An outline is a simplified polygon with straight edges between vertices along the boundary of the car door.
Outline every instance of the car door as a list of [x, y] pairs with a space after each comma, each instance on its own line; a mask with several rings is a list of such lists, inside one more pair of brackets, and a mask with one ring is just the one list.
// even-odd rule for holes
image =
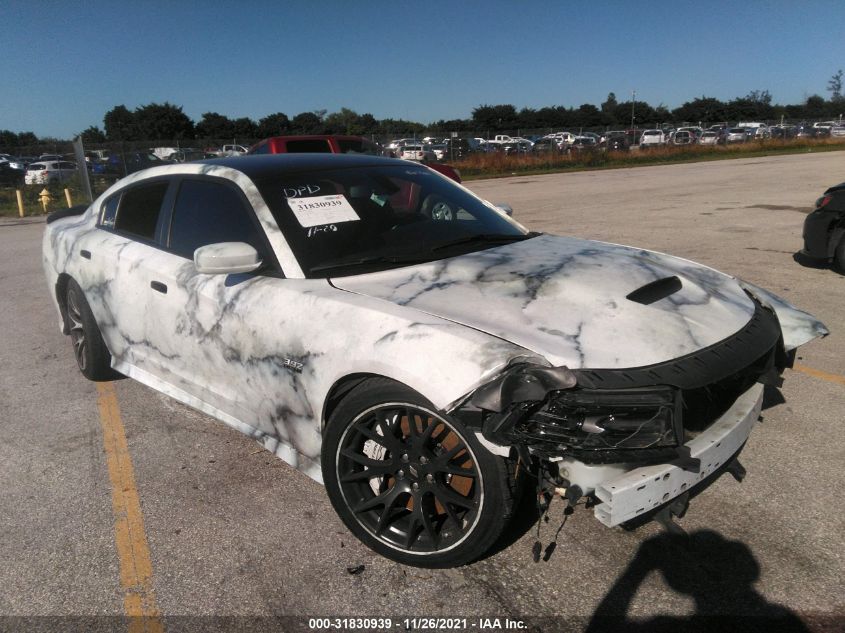
[[[269, 245], [246, 197], [238, 186], [225, 179], [198, 175], [182, 177], [175, 187], [173, 201], [161, 238], [163, 249], [151, 268], [151, 292], [147, 319], [156, 325], [152, 338], [157, 355], [158, 373], [161, 379], [212, 407], [242, 420], [250, 418], [240, 392], [245, 370], [241, 361], [251, 353], [253, 331], [245, 325], [246, 315], [239, 314], [240, 305], [249, 304], [251, 294], [267, 291], [268, 282], [278, 282], [281, 273]], [[196, 271], [193, 257], [198, 247], [221, 242], [244, 242], [253, 245], [266, 265], [258, 272], [246, 274], [204, 274]]]
[[155, 299], [152, 286], [155, 271], [166, 265], [159, 244], [161, 229], [162, 210], [170, 199], [171, 180], [164, 178], [143, 181], [121, 191], [104, 202], [98, 222], [98, 230], [84, 245], [86, 257], [94, 268], [102, 272], [102, 279], [87, 289], [93, 300], [92, 309], [119, 371], [131, 374], [130, 367], [154, 375], [159, 375], [160, 354], [157, 348], [157, 325], [148, 318], [151, 308], [150, 302]]

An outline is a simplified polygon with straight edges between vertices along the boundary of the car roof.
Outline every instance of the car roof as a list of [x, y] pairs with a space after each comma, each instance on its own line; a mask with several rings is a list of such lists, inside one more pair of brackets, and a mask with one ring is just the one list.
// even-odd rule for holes
[[239, 171], [253, 179], [288, 171], [293, 172], [328, 169], [339, 169], [369, 166], [402, 165], [408, 165], [407, 161], [383, 157], [360, 154], [286, 153], [287, 154], [253, 155], [219, 158], [197, 161], [195, 163], [223, 166]]

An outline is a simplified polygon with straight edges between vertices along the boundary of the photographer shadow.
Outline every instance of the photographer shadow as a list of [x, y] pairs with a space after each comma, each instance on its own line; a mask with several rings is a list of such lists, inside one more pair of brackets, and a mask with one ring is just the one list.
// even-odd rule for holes
[[[586, 629], [588, 633], [611, 631], [640, 631], [644, 633], [716, 631], [727, 633], [735, 631], [745, 633], [790, 631], [796, 633], [809, 632], [808, 628], [796, 614], [781, 605], [769, 602], [753, 588], [753, 583], [760, 578], [760, 566], [750, 550], [743, 542], [728, 540], [715, 531], [703, 530], [688, 534], [662, 533], [643, 542], [630, 564], [617, 580], [597, 607]], [[657, 616], [646, 619], [630, 619], [628, 612], [638, 589], [652, 571], [658, 571], [669, 588], [679, 594], [691, 597], [695, 604], [695, 613], [688, 616]]]

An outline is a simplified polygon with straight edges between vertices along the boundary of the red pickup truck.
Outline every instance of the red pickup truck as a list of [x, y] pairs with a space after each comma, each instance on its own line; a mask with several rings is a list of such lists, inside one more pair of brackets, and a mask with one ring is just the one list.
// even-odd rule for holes
[[[385, 154], [380, 146], [363, 137], [357, 136], [331, 135], [302, 135], [300, 136], [277, 136], [261, 140], [248, 150], [247, 155], [262, 154], [295, 153], [352, 153], [376, 155]], [[460, 183], [461, 179], [460, 174], [457, 169], [445, 164], [433, 162], [423, 162], [426, 166]]]

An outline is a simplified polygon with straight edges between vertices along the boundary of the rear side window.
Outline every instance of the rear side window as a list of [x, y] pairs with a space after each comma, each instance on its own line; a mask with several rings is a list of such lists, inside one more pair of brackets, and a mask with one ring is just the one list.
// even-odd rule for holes
[[114, 195], [103, 204], [100, 225], [107, 228], [114, 228], [117, 211], [120, 199], [120, 195]]
[[286, 145], [288, 153], [331, 153], [332, 150], [328, 141], [323, 139], [308, 139], [306, 140], [289, 140]]
[[261, 236], [243, 197], [233, 188], [225, 184], [211, 181], [185, 180], [180, 186], [176, 201], [170, 226], [169, 247], [175, 254], [192, 259], [196, 249], [202, 246], [222, 242], [246, 242], [255, 248], [262, 256], [265, 250]]
[[138, 186], [123, 192], [114, 225], [115, 230], [150, 241], [154, 241], [156, 228], [160, 211], [168, 188], [168, 182], [159, 182], [151, 184]]

